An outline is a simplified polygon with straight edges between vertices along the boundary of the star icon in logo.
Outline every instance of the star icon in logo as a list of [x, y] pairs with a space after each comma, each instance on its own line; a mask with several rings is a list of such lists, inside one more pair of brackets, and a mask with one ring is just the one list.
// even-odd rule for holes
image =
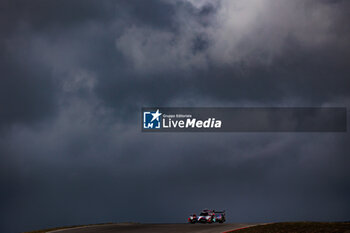
[[156, 118], [158, 122], [159, 120], [159, 116], [163, 115], [161, 114], [163, 113], [159, 113], [159, 109], [156, 109], [158, 110], [154, 113], [151, 113], [153, 117], [152, 118], [151, 122], [153, 122]]

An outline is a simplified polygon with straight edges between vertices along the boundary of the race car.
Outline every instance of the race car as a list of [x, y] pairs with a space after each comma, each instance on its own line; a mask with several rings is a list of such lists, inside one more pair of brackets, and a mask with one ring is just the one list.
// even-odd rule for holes
[[191, 223], [197, 223], [195, 222], [204, 223], [212, 223], [216, 222], [223, 223], [226, 221], [225, 211], [218, 211], [206, 209], [204, 209], [200, 214], [198, 217], [194, 214], [190, 215], [189, 219], [188, 217], [188, 222]]
[[212, 223], [216, 221], [215, 214], [212, 210], [204, 209], [200, 214], [197, 220], [198, 222], [203, 223]]
[[212, 211], [215, 213], [215, 221], [220, 223], [224, 223], [226, 220], [225, 211], [214, 211], [216, 210]]

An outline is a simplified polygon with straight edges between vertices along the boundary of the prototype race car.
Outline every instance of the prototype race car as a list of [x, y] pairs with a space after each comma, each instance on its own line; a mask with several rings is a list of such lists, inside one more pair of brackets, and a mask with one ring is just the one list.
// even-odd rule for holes
[[201, 223], [212, 223], [216, 222], [223, 223], [226, 221], [225, 211], [218, 211], [206, 209], [204, 209], [200, 214], [198, 217], [194, 214], [190, 215], [189, 219], [188, 217], [188, 222], [193, 224], [194, 223], [198, 222]]
[[226, 221], [225, 211], [214, 211], [215, 215], [216, 222], [223, 223]]
[[199, 216], [197, 220], [198, 222], [203, 223], [211, 223], [215, 222], [215, 215], [213, 211], [210, 210], [206, 210], [206, 209], [202, 211]]

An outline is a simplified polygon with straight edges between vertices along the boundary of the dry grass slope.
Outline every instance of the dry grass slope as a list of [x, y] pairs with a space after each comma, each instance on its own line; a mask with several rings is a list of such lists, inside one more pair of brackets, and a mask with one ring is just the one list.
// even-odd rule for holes
[[276, 223], [264, 225], [261, 225], [236, 231], [234, 233], [350, 233], [350, 222], [287, 222], [283, 223]]

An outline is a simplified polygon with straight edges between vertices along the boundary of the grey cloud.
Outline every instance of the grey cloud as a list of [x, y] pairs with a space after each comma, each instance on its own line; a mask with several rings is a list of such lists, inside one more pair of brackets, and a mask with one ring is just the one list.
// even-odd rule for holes
[[267, 0], [260, 4], [254, 1], [205, 1], [60, 1], [2, 2], [1, 24], [0, 107], [0, 174], [1, 232], [16, 232], [53, 226], [115, 221], [166, 222], [183, 222], [189, 213], [205, 208], [227, 208], [229, 220], [237, 222], [249, 221], [334, 220], [348, 220], [350, 216], [348, 170], [349, 158], [348, 133], [334, 134], [144, 134], [140, 132], [140, 108], [149, 106], [349, 106], [349, 31], [347, 27], [349, 3], [345, 1], [283, 1], [276, 3]]

